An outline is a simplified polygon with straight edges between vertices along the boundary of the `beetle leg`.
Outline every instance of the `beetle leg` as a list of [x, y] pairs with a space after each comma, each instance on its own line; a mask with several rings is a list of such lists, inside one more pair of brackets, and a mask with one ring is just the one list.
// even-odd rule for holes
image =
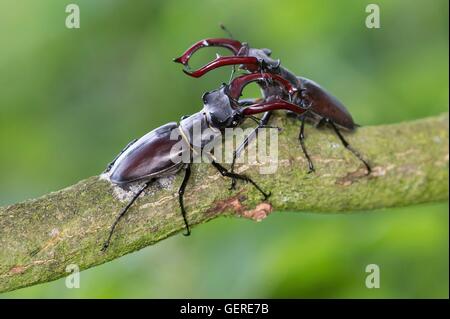
[[358, 158], [365, 166], [367, 170], [366, 176], [367, 175], [369, 175], [372, 171], [370, 166], [368, 163], [357, 150], [356, 150], [346, 141], [337, 127], [334, 123], [334, 122], [326, 118], [326, 122], [330, 124], [334, 130], [336, 134], [337, 135], [344, 146], [346, 148]]
[[301, 148], [308, 162], [308, 165], [309, 169], [308, 174], [314, 172], [315, 170], [313, 164], [309, 155], [306, 149], [304, 141], [305, 137], [304, 133], [305, 117], [306, 116], [301, 116], [301, 124], [299, 136], [299, 140], [300, 142]]
[[315, 124], [315, 128], [318, 129], [322, 128], [325, 124], [329, 122], [329, 120], [325, 118], [322, 118]]
[[115, 163], [118, 158], [133, 144], [138, 140], [136, 139], [134, 139], [126, 145], [116, 157], [108, 164], [106, 169], [105, 169], [103, 173], [108, 173], [111, 169]]
[[218, 163], [214, 161], [211, 161], [212, 165], [219, 171], [222, 176], [227, 177], [243, 180], [243, 181], [250, 182], [263, 196], [264, 200], [265, 200], [271, 195], [270, 191], [269, 193], [265, 193], [253, 180], [245, 175], [229, 172], [227, 169]]
[[[256, 137], [257, 133], [260, 128], [266, 127], [271, 115], [271, 112], [268, 112], [264, 113], [258, 125], [250, 134], [246, 136], [244, 140], [236, 149], [233, 153], [233, 157], [230, 172], [234, 174], [234, 169], [237, 157], [241, 155], [242, 151], [248, 146], [251, 140], [255, 137]], [[229, 189], [231, 190], [236, 188], [236, 185], [237, 179], [233, 177], [231, 185]]]
[[181, 185], [178, 192], [179, 198], [179, 203], [181, 211], [183, 217], [187, 232], [182, 235], [189, 236], [190, 234], [190, 230], [189, 225], [187, 221], [186, 214], [186, 210], [185, 210], [183, 198], [185, 190], [186, 187], [191, 174], [191, 170], [190, 165], [188, 163], [185, 169], [185, 175]]
[[150, 185], [151, 181], [145, 183], [143, 187], [136, 193], [130, 201], [123, 209], [119, 215], [116, 218], [110, 229], [109, 235], [102, 248], [101, 251], [106, 251], [106, 250], [109, 246], [111, 238], [116, 227], [119, 221], [125, 214], [131, 206], [135, 201], [148, 186]]

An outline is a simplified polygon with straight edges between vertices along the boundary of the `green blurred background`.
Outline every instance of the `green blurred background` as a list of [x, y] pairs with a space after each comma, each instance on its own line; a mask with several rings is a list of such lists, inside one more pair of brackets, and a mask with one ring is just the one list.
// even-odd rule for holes
[[[199, 110], [202, 92], [215, 88], [228, 79], [230, 69], [219, 70], [197, 80], [185, 76], [171, 60], [195, 41], [207, 37], [227, 36], [217, 27], [221, 21], [241, 40], [250, 42], [253, 47], [271, 47], [274, 56], [295, 73], [314, 79], [330, 90], [345, 103], [359, 124], [373, 125], [410, 120], [439, 114], [448, 110], [448, 1], [377, 1], [381, 10], [381, 29], [365, 28], [366, 5], [372, 1], [217, 1], [122, 1], [0, 0], [0, 206], [42, 195], [102, 171], [109, 160], [130, 140], [162, 124]], [[221, 218], [196, 228], [189, 240], [179, 235], [137, 252], [81, 273], [81, 289], [65, 289], [64, 279], [4, 294], [0, 297], [152, 297], [387, 297], [448, 297], [449, 250], [448, 243], [448, 202], [349, 215], [326, 215], [302, 213], [274, 213], [260, 224], [244, 220]], [[365, 266], [373, 262], [381, 267], [381, 289], [365, 288]], [[81, 13], [81, 29], [66, 29], [65, 6], [70, 3], [79, 4]], [[198, 63], [209, 60], [215, 52], [210, 51], [199, 57]]]

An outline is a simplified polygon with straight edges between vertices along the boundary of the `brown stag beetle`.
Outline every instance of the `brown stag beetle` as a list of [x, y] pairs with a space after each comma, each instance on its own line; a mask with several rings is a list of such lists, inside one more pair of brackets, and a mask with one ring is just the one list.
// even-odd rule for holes
[[[369, 164], [345, 139], [339, 130], [342, 129], [351, 132], [355, 130], [357, 126], [348, 110], [340, 101], [312, 80], [298, 76], [281, 66], [280, 60], [271, 59], [271, 50], [251, 48], [247, 43], [242, 43], [234, 39], [220, 38], [212, 38], [199, 41], [193, 45], [174, 61], [183, 64], [185, 73], [193, 77], [200, 77], [210, 71], [219, 67], [232, 65], [234, 75], [234, 67], [238, 64], [240, 69], [255, 74], [263, 72], [274, 74], [289, 82], [296, 90], [296, 98], [291, 102], [308, 111], [296, 116], [301, 122], [299, 136], [298, 136], [301, 148], [308, 162], [309, 173], [314, 171], [314, 166], [308, 153], [304, 141], [305, 137], [304, 132], [305, 120], [312, 123], [317, 127], [327, 124], [332, 128], [344, 146], [358, 158], [364, 165], [367, 171], [367, 176], [372, 171]], [[202, 47], [217, 47], [223, 47], [229, 50], [235, 55], [218, 57], [197, 70], [189, 70], [189, 58]], [[260, 81], [260, 85], [264, 96], [267, 100], [272, 96], [277, 96], [287, 99], [286, 93], [280, 85], [274, 85], [267, 81]], [[255, 133], [247, 137], [244, 141], [236, 150], [231, 169], [233, 173], [236, 158], [248, 144], [250, 139]], [[266, 125], [270, 118], [270, 113], [266, 113], [262, 117], [254, 132], [259, 128]], [[234, 188], [236, 182], [234, 178], [231, 186]]]
[[[189, 235], [190, 231], [183, 200], [185, 189], [191, 174], [191, 165], [195, 157], [206, 156], [211, 164], [225, 177], [249, 182], [267, 199], [270, 194], [265, 192], [248, 176], [231, 172], [216, 161], [214, 155], [203, 150], [208, 143], [222, 141], [218, 138], [225, 129], [239, 126], [247, 117], [275, 110], [285, 110], [301, 114], [307, 110], [279, 97], [273, 97], [269, 100], [263, 100], [258, 103], [240, 103], [238, 100], [245, 85], [253, 81], [270, 81], [279, 85], [288, 96], [294, 95], [297, 91], [290, 83], [276, 74], [260, 73], [241, 76], [236, 78], [229, 84], [223, 84], [220, 88], [204, 94], [202, 98], [203, 104], [202, 110], [188, 117], [183, 117], [179, 123], [171, 122], [153, 130], [142, 137], [129, 143], [107, 167], [105, 172], [111, 182], [125, 189], [134, 184], [142, 185], [133, 197], [116, 218], [112, 225], [107, 239], [103, 246], [103, 252], [107, 249], [116, 226], [134, 202], [152, 182], [159, 178], [172, 175], [183, 169], [185, 170], [184, 178], [178, 191], [179, 204], [186, 229], [185, 235]], [[209, 129], [208, 133], [204, 132]]]

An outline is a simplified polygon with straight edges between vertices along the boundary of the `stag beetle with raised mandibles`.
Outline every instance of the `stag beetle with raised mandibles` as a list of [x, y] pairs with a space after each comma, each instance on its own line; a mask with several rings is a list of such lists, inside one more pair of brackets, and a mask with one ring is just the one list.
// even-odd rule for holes
[[[246, 118], [258, 114], [276, 110], [287, 110], [301, 115], [307, 110], [291, 102], [292, 98], [296, 93], [296, 88], [292, 86], [290, 82], [275, 74], [264, 73], [239, 76], [228, 84], [224, 84], [218, 89], [205, 93], [202, 98], [203, 104], [202, 110], [187, 117], [183, 117], [179, 123], [173, 122], [164, 125], [148, 133], [139, 139], [129, 143], [109, 165], [105, 171], [112, 183], [124, 188], [136, 183], [143, 185], [137, 192], [116, 218], [111, 228], [107, 239], [103, 246], [103, 252], [107, 249], [116, 226], [134, 202], [154, 180], [163, 177], [173, 175], [184, 168], [185, 174], [178, 192], [179, 204], [186, 229], [185, 236], [190, 234], [183, 198], [186, 186], [191, 174], [191, 164], [195, 156], [201, 156], [204, 147], [212, 141], [214, 142], [226, 128], [233, 128], [241, 125]], [[283, 95], [288, 95], [289, 99], [285, 101], [282, 97], [272, 96], [270, 100], [264, 100], [251, 104], [239, 101], [243, 88], [252, 81], [270, 81], [282, 89]], [[265, 192], [248, 176], [231, 172], [214, 160], [213, 154], [207, 153], [211, 163], [223, 176], [251, 183], [266, 199], [271, 194]], [[173, 153], [174, 146], [180, 141], [186, 146], [179, 152]], [[202, 134], [201, 130], [212, 128], [216, 134]], [[200, 127], [199, 138], [195, 134], [195, 126]], [[180, 159], [188, 157], [188, 162]], [[174, 140], [173, 136], [181, 137]], [[186, 157], [185, 152], [189, 152]]]
[[[368, 175], [372, 171], [369, 164], [345, 139], [340, 130], [354, 131], [358, 125], [353, 120], [352, 116], [342, 103], [315, 82], [304, 77], [297, 76], [282, 66], [280, 60], [271, 59], [271, 50], [251, 48], [248, 44], [233, 39], [221, 38], [211, 38], [202, 40], [194, 44], [179, 57], [174, 59], [174, 62], [180, 63], [184, 66], [183, 71], [188, 75], [194, 77], [200, 77], [212, 70], [224, 66], [233, 66], [233, 75], [235, 66], [239, 64], [239, 68], [252, 74], [267, 73], [276, 75], [288, 82], [296, 89], [296, 95], [292, 102], [302, 108], [307, 110], [300, 115], [294, 114], [301, 122], [299, 136], [298, 136], [301, 148], [308, 162], [309, 173], [314, 171], [314, 166], [308, 153], [304, 141], [305, 137], [304, 133], [305, 121], [312, 122], [317, 127], [327, 124], [332, 128], [344, 146], [358, 158], [364, 165]], [[191, 70], [189, 66], [189, 60], [194, 53], [203, 47], [222, 47], [231, 51], [234, 56], [220, 56], [196, 70]], [[268, 80], [259, 81], [264, 97], [268, 100], [272, 95], [288, 99], [281, 85], [272, 85]], [[233, 173], [236, 158], [248, 144], [250, 139], [255, 133], [247, 138], [236, 150], [231, 168]], [[255, 132], [259, 127], [267, 125], [271, 115], [269, 111], [263, 115]], [[233, 179], [232, 188], [234, 188], [236, 179]]]

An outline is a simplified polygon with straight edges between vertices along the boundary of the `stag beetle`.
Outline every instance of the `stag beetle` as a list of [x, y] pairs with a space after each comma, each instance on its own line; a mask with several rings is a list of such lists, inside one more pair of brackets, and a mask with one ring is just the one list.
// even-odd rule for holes
[[[239, 68], [253, 74], [264, 72], [276, 75], [289, 82], [296, 90], [296, 98], [291, 102], [308, 111], [296, 116], [301, 121], [300, 130], [298, 137], [302, 151], [308, 161], [309, 173], [314, 171], [314, 166], [308, 153], [304, 141], [305, 137], [304, 133], [305, 121], [312, 122], [317, 128], [325, 124], [329, 124], [345, 147], [357, 157], [365, 166], [368, 174], [372, 171], [369, 164], [345, 139], [339, 130], [341, 129], [353, 132], [358, 125], [354, 122], [352, 116], [343, 104], [319, 85], [313, 81], [306, 78], [297, 76], [282, 66], [280, 60], [271, 59], [271, 50], [251, 48], [248, 44], [233, 39], [221, 38], [212, 38], [202, 40], [194, 44], [179, 57], [174, 59], [174, 62], [183, 64], [183, 72], [192, 77], [200, 77], [210, 71], [219, 67], [232, 65], [234, 75], [234, 67], [239, 64]], [[189, 60], [194, 53], [204, 47], [224, 47], [232, 52], [234, 56], [220, 56], [196, 70], [191, 70], [189, 66]], [[261, 81], [260, 84], [263, 94], [266, 99], [272, 96], [278, 96], [284, 99], [288, 98], [280, 85], [272, 85], [267, 81]], [[249, 135], [237, 149], [234, 155], [231, 169], [233, 173], [236, 158], [249, 143], [249, 139], [256, 134], [257, 129], [268, 124], [270, 113], [266, 113], [262, 117], [253, 134]], [[233, 178], [232, 189], [237, 181]]]
[[[172, 175], [183, 169], [185, 170], [184, 178], [178, 192], [179, 204], [186, 229], [185, 235], [189, 235], [190, 231], [183, 200], [185, 189], [191, 174], [191, 167], [192, 159], [196, 156], [200, 156], [206, 144], [216, 141], [218, 136], [227, 128], [233, 128], [242, 124], [246, 117], [275, 110], [287, 110], [299, 114], [303, 114], [307, 110], [278, 96], [273, 96], [267, 100], [252, 104], [239, 102], [239, 98], [245, 85], [253, 81], [270, 81], [279, 85], [285, 95], [292, 96], [297, 92], [290, 82], [275, 74], [263, 73], [239, 76], [228, 84], [224, 84], [218, 89], [205, 93], [202, 98], [203, 104], [202, 110], [188, 117], [183, 117], [179, 123], [171, 122], [151, 131], [139, 139], [130, 142], [108, 166], [105, 171], [109, 176], [111, 182], [123, 188], [127, 188], [133, 183], [142, 183], [143, 185], [116, 218], [111, 227], [108, 238], [103, 246], [103, 252], [107, 249], [116, 226], [120, 220], [135, 201], [153, 181], [161, 177]], [[229, 171], [215, 160], [213, 154], [207, 153], [212, 165], [225, 177], [249, 182], [267, 199], [271, 194], [265, 192], [248, 176]], [[173, 153], [173, 148], [180, 140], [185, 146], [181, 152]], [[210, 135], [201, 134], [203, 130], [210, 128], [217, 133]], [[196, 135], [194, 126], [201, 127], [200, 138]], [[186, 158], [186, 151], [189, 162], [183, 162], [180, 158]], [[172, 138], [174, 131], [179, 138], [175, 139]]]

